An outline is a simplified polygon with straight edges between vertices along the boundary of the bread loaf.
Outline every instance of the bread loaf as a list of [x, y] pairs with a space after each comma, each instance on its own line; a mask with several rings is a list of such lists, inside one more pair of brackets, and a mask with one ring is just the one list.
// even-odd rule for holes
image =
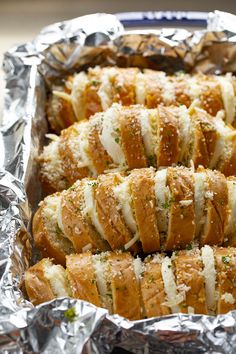
[[62, 190], [68, 187], [78, 179], [86, 177], [95, 177], [103, 172], [122, 171], [151, 166], [158, 168], [179, 164], [189, 167], [192, 163], [197, 167], [201, 165], [206, 168], [221, 170], [226, 176], [236, 175], [236, 131], [230, 126], [225, 124], [219, 116], [213, 118], [204, 111], [198, 108], [174, 107], [167, 107], [160, 106], [155, 109], [146, 109], [141, 106], [124, 107], [115, 104], [104, 113], [98, 113], [88, 121], [76, 123], [63, 131], [60, 137], [52, 136], [55, 140], [45, 147], [39, 159], [41, 166], [41, 176], [44, 184], [49, 192]]
[[149, 253], [161, 250], [171, 251], [178, 249], [184, 249], [193, 245], [225, 245], [236, 246], [236, 178], [227, 178], [219, 172], [201, 168], [194, 172], [191, 168], [179, 167], [169, 167], [158, 171], [152, 168], [132, 170], [129, 174], [123, 174], [118, 172], [101, 175], [96, 179], [85, 179], [79, 180], [67, 190], [47, 197], [41, 202], [40, 207], [33, 218], [33, 234], [36, 244], [44, 256], [55, 258], [57, 262], [64, 264], [66, 255], [73, 253], [81, 253], [89, 250], [93, 253], [97, 251], [124, 250], [136, 254], [140, 252]]
[[235, 124], [235, 99], [236, 87], [235, 78], [229, 74], [222, 76], [198, 74], [194, 75], [179, 73], [170, 77], [163, 72], [146, 69], [141, 70], [138, 68], [96, 67], [94, 68], [89, 68], [87, 72], [81, 72], [72, 76], [68, 77], [62, 85], [53, 87], [52, 92], [49, 98], [47, 111], [49, 120], [53, 129], [58, 132], [62, 129], [81, 119], [88, 118], [97, 112], [105, 111], [114, 103], [119, 103], [125, 106], [136, 104], [141, 104], [149, 108], [155, 108], [160, 104], [167, 106], [173, 105], [177, 106], [182, 105], [190, 106], [193, 101], [197, 102], [198, 106], [204, 109], [210, 114], [215, 116], [219, 110], [224, 110], [226, 123]]
[[45, 258], [25, 272], [25, 285], [30, 301], [35, 305], [58, 297], [69, 296], [90, 302], [97, 306], [107, 308], [111, 314], [115, 313], [132, 320], [136, 320], [149, 317], [167, 315], [172, 313], [207, 314], [213, 315], [226, 313], [236, 308], [236, 289], [235, 285], [236, 263], [236, 248], [212, 248], [205, 245], [201, 250], [197, 249], [175, 252], [170, 258], [164, 254], [157, 254], [146, 257], [142, 262], [140, 258], [133, 258], [129, 252], [109, 252], [93, 255], [89, 252], [71, 255], [66, 257], [66, 269], [59, 265], [54, 265], [50, 259]]

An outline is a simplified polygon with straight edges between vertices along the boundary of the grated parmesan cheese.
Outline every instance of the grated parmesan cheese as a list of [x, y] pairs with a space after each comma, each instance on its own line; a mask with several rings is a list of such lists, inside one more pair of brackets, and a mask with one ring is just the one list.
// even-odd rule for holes
[[193, 307], [189, 306], [188, 305], [187, 311], [188, 309], [188, 314], [194, 314], [195, 313], [195, 309]]
[[233, 304], [235, 303], [235, 299], [231, 293], [224, 293], [221, 297], [222, 300], [226, 303]]
[[193, 200], [180, 200], [179, 203], [181, 206], [185, 206], [186, 207], [192, 204], [193, 202]]
[[138, 282], [140, 280], [142, 272], [143, 272], [143, 267], [141, 259], [138, 257], [136, 257], [133, 261], [134, 270], [135, 276]]
[[205, 193], [205, 197], [208, 199], [213, 200], [214, 196], [214, 193], [211, 191], [206, 191]]
[[44, 176], [52, 185], [56, 184], [58, 188], [62, 190], [66, 188], [66, 185], [64, 177], [64, 173], [62, 165], [62, 162], [59, 153], [59, 146], [60, 140], [55, 140], [57, 141], [52, 141], [48, 146], [44, 147], [43, 153], [40, 155], [41, 169], [42, 176]]

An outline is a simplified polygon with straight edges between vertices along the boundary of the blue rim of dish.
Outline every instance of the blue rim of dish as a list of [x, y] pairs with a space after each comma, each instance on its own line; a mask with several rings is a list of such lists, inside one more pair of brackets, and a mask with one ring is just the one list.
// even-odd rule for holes
[[208, 12], [201, 12], [179, 11], [151, 11], [147, 12], [123, 12], [115, 14], [122, 24], [126, 27], [136, 27], [159, 26], [178, 26], [201, 27], [206, 27], [207, 23]]

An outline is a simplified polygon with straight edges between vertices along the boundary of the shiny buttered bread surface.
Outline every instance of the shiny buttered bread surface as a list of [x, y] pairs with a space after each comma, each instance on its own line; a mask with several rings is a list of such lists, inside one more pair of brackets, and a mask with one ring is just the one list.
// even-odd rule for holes
[[48, 102], [47, 115], [52, 128], [58, 132], [76, 121], [89, 117], [97, 112], [104, 111], [114, 103], [120, 103], [125, 106], [136, 104], [142, 104], [149, 108], [154, 108], [161, 104], [168, 106], [173, 105], [177, 106], [182, 105], [190, 106], [193, 101], [197, 101], [198, 105], [212, 115], [216, 115], [217, 111], [224, 110], [226, 123], [235, 124], [235, 106], [236, 84], [235, 79], [229, 73], [225, 76], [220, 76], [197, 74], [196, 75], [180, 74], [169, 76], [162, 72], [145, 69], [141, 71], [139, 68], [96, 67], [88, 69], [88, 72], [81, 72], [70, 77], [60, 86], [54, 86]]
[[109, 312], [121, 315], [131, 320], [135, 320], [149, 317], [167, 315], [172, 313], [207, 314], [221, 314], [236, 309], [236, 248], [212, 248], [205, 245], [201, 250], [197, 249], [176, 252], [170, 257], [160, 254], [149, 256], [142, 261], [138, 258], [133, 258], [129, 252], [120, 253], [110, 252], [93, 255], [89, 252], [71, 255], [66, 257], [66, 270], [60, 265], [54, 265], [50, 259], [44, 259], [26, 271], [25, 276], [25, 285], [28, 296], [31, 302], [36, 305], [58, 297], [67, 296], [87, 301], [97, 306], [107, 308]]
[[60, 136], [50, 135], [54, 140], [45, 148], [39, 159], [41, 166], [41, 177], [46, 191], [50, 192], [63, 190], [71, 185], [78, 179], [85, 177], [95, 177], [102, 173], [112, 171], [122, 171], [151, 166], [158, 168], [178, 164], [189, 166], [193, 163], [196, 167], [202, 164], [205, 168], [218, 169], [227, 176], [236, 174], [236, 130], [222, 120], [220, 112], [216, 117], [212, 117], [204, 110], [194, 107], [188, 109], [184, 106], [178, 107], [164, 107], [160, 105], [155, 109], [147, 109], [139, 105], [128, 107], [123, 107], [119, 104], [115, 104], [105, 112], [98, 113], [89, 120], [81, 121], [64, 130]]
[[133, 170], [127, 175], [116, 172], [99, 176], [97, 179], [85, 179], [79, 180], [67, 190], [47, 197], [41, 202], [40, 207], [33, 218], [33, 233], [36, 244], [44, 256], [53, 258], [64, 265], [66, 254], [77, 253], [88, 251], [128, 250], [135, 254], [141, 251], [149, 253], [161, 250], [167, 250], [184, 249], [190, 245], [196, 243], [201, 245], [236, 245], [236, 178], [231, 177], [227, 178], [219, 172], [200, 168], [195, 172], [191, 168], [177, 167], [170, 167], [157, 171], [151, 168]]

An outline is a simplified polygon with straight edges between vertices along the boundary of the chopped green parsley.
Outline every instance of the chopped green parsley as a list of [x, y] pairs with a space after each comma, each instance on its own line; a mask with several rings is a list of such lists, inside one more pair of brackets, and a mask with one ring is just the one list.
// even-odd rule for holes
[[64, 315], [66, 319], [70, 322], [73, 322], [77, 319], [75, 318], [79, 315], [76, 313], [76, 309], [74, 308], [70, 308], [64, 312]]
[[231, 257], [229, 256], [222, 256], [222, 262], [226, 264], [230, 263], [231, 259]]

